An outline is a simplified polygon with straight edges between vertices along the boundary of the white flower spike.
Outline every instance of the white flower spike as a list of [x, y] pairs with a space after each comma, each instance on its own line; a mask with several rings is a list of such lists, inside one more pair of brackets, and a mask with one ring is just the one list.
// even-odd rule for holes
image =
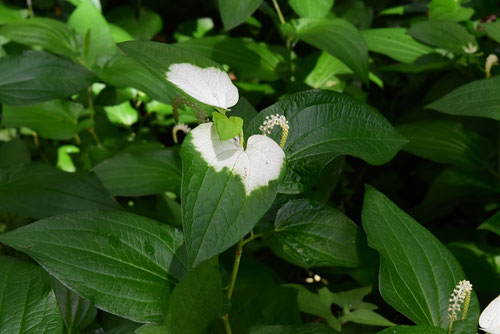
[[220, 108], [227, 109], [235, 105], [238, 101], [239, 97], [237, 88], [231, 81], [227, 73], [215, 67], [202, 68], [192, 64], [186, 63], [171, 64], [166, 75], [167, 80], [175, 85], [187, 94], [201, 102], [208, 105]]
[[480, 316], [479, 321], [480, 329], [487, 333], [494, 334], [500, 334], [500, 296], [496, 297], [483, 311]]

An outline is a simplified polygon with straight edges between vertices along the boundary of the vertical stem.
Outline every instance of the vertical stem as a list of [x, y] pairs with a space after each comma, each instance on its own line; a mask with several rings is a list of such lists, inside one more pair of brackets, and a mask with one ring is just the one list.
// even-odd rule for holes
[[231, 283], [228, 294], [228, 299], [230, 300], [231, 299], [235, 284], [239, 268], [239, 266], [242, 254], [242, 250], [244, 243], [243, 239], [238, 242], [238, 243], [235, 255], [235, 259], [233, 267]]
[[277, 0], [272, 0], [277, 13], [280, 21], [282, 23], [280, 24], [285, 24], [285, 21], [282, 13], [278, 3]]
[[88, 101], [90, 116], [92, 122], [92, 126], [89, 130], [89, 131], [96, 142], [96, 143], [100, 145], [102, 143], [101, 142], [97, 135], [95, 131], [94, 124], [94, 110], [93, 105], [92, 90], [92, 86], [89, 86], [87, 91], [88, 95]]
[[27, 0], [28, 11], [29, 15], [30, 18], [34, 18], [35, 17], [33, 8], [32, 4], [32, 0]]
[[225, 314], [222, 318], [224, 323], [224, 327], [226, 332], [226, 334], [232, 334], [232, 332], [229, 321], [228, 316], [228, 314]]
[[498, 176], [500, 177], [500, 122], [499, 120], [499, 125], [498, 132], [499, 130], [498, 137], [499, 135], [498, 144], [498, 174], [499, 172]]
[[452, 332], [453, 320], [450, 320], [449, 326], [448, 329], [448, 334], [451, 334]]

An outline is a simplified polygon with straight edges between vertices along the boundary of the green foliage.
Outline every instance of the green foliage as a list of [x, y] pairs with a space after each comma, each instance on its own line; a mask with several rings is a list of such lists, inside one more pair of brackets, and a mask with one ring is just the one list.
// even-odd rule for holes
[[[500, 178], [499, 128], [500, 114], [500, 3], [489, 0], [371, 1], [298, 0], [134, 1], [126, 3], [100, 0], [24, 1], [4, 0], [0, 7], [0, 333], [277, 334], [476, 334], [480, 310], [499, 294]], [[469, 280], [473, 290], [459, 297], [456, 286]]]

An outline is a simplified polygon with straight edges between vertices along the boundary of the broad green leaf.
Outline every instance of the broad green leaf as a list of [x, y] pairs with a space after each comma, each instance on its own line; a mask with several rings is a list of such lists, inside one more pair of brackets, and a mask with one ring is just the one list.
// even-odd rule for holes
[[39, 47], [45, 50], [71, 58], [75, 60], [78, 54], [79, 44], [76, 34], [69, 26], [62, 22], [48, 18], [35, 18], [27, 20], [17, 21], [5, 25], [0, 28], [0, 35], [18, 43], [25, 44], [34, 47]]
[[290, 5], [297, 15], [303, 18], [323, 18], [327, 16], [331, 9], [334, 3], [334, 0], [289, 0]]
[[14, 258], [2, 256], [0, 260], [0, 333], [47, 333], [62, 334], [64, 328], [61, 316], [54, 293], [51, 288], [48, 275], [38, 266], [29, 262], [20, 261]]
[[464, 129], [461, 123], [453, 121], [438, 120], [434, 121], [420, 121], [401, 125], [396, 128], [409, 142], [402, 149], [420, 157], [426, 158], [439, 163], [449, 163], [479, 168], [487, 167], [490, 152], [488, 149], [490, 145], [488, 141], [474, 132]]
[[114, 6], [111, 10], [106, 12], [106, 17], [109, 21], [125, 30], [137, 40], [151, 40], [155, 35], [161, 31], [163, 24], [161, 16], [155, 12], [142, 7], [138, 8], [135, 8], [131, 6], [124, 5], [122, 6]]
[[90, 67], [98, 67], [106, 60], [116, 53], [117, 49], [112, 36], [110, 28], [104, 17], [96, 7], [91, 3], [87, 1], [80, 3], [72, 13], [68, 19], [68, 24], [73, 27], [78, 34], [84, 39], [84, 46], [83, 55], [85, 63]]
[[474, 81], [459, 87], [438, 100], [426, 106], [426, 108], [433, 109], [443, 113], [455, 115], [466, 116], [486, 117], [500, 120], [500, 92], [500, 77], [493, 77], [493, 78]]
[[346, 322], [353, 322], [359, 324], [369, 325], [374, 326], [385, 326], [383, 327], [391, 326], [395, 326], [395, 324], [378, 314], [373, 311], [365, 309], [357, 309], [342, 316], [340, 319], [343, 323]]
[[225, 30], [227, 31], [239, 25], [244, 22], [247, 18], [251, 16], [260, 5], [263, 0], [247, 0], [243, 1], [235, 0], [218, 0], [219, 7], [219, 11], [222, 19]]
[[132, 59], [123, 55], [117, 54], [108, 60], [101, 68], [96, 70], [97, 76], [106, 83], [116, 87], [126, 88], [131, 87], [135, 88], [145, 93], [153, 99], [167, 103], [171, 103], [178, 94], [175, 90], [166, 85], [162, 80], [159, 80], [155, 77], [145, 68]]
[[197, 39], [201, 38], [214, 28], [214, 23], [212, 19], [213, 18], [206, 17], [200, 18], [193, 20], [189, 20], [185, 21], [178, 26], [176, 31], [174, 34], [175, 39], [179, 42], [181, 42], [192, 39]]
[[77, 103], [61, 100], [53, 100], [43, 103], [24, 106], [4, 106], [3, 111], [3, 125], [7, 127], [27, 127], [37, 132], [40, 137], [44, 138], [60, 140], [70, 139], [82, 129], [78, 122], [78, 118], [83, 112], [83, 106]]
[[493, 22], [485, 23], [481, 24], [481, 26], [484, 30], [489, 38], [493, 39], [494, 40], [499, 43], [500, 43], [500, 21], [497, 21]]
[[127, 31], [126, 31], [122, 28], [116, 25], [108, 23], [109, 28], [113, 39], [114, 43], [118, 43], [135, 40], [134, 39]]
[[133, 152], [120, 154], [109, 159], [105, 160], [93, 168], [93, 170], [104, 185], [113, 196], [140, 196], [156, 194], [167, 192], [180, 193], [181, 175], [180, 159], [175, 151], [167, 149], [144, 152]]
[[93, 304], [88, 299], [81, 297], [66, 287], [57, 280], [53, 279], [52, 284], [62, 315], [66, 327], [69, 333], [78, 333], [81, 331], [95, 319], [97, 310]]
[[452, 52], [459, 53], [465, 53], [466, 49], [477, 48], [477, 43], [474, 36], [469, 33], [466, 29], [456, 22], [437, 20], [432, 20], [428, 21], [422, 21], [412, 25], [407, 33], [416, 39], [433, 46], [445, 49]]
[[227, 140], [232, 139], [240, 134], [242, 130], [243, 126], [243, 119], [239, 117], [230, 116], [229, 118], [222, 114], [217, 112], [216, 111], [213, 115], [213, 120], [220, 140], [223, 141]]
[[478, 228], [479, 229], [483, 229], [488, 230], [497, 234], [500, 235], [500, 212], [497, 212], [497, 213], [482, 223]]
[[231, 111], [227, 114], [231, 116], [236, 116], [242, 118], [243, 120], [243, 129], [245, 132], [247, 128], [250, 123], [257, 114], [258, 114], [256, 110], [244, 97], [240, 97], [240, 98], [237, 104], [231, 108]]
[[[14, 138], [0, 146], [0, 168], [6, 168], [18, 165], [27, 164], [31, 161], [30, 154], [28, 149], [21, 139], [17, 138]], [[5, 112], [5, 106], [4, 108], [4, 114]]]
[[270, 138], [263, 136], [253, 136], [248, 139], [246, 148], [240, 146], [238, 140], [220, 141], [213, 123], [204, 123], [192, 130], [184, 140], [181, 151], [182, 165], [182, 182], [181, 197], [184, 233], [191, 266], [195, 266], [229, 248], [248, 233], [271, 206], [275, 198], [278, 185], [285, 172], [285, 156], [280, 147]]
[[53, 276], [80, 295], [88, 299], [99, 308], [135, 321], [160, 323], [163, 319], [170, 297], [170, 286], [185, 274], [184, 260], [182, 248], [182, 234], [165, 224], [141, 216], [119, 211], [86, 211], [56, 216], [44, 219], [5, 234], [0, 235], [1, 242], [29, 255], [39, 263]]
[[329, 294], [333, 303], [337, 305], [343, 309], [354, 310], [362, 309], [369, 310], [376, 310], [377, 306], [362, 300], [373, 291], [371, 286], [365, 286], [367, 287], [356, 288], [351, 290], [338, 292], [334, 292], [328, 291], [328, 296]]
[[394, 333], [401, 334], [446, 334], [447, 332], [443, 329], [438, 327], [430, 326], [406, 326], [402, 325], [404, 326], [398, 326], [390, 328], [388, 328], [378, 333], [379, 334], [396, 334]]
[[221, 64], [228, 64], [239, 80], [252, 79], [260, 79], [270, 81], [278, 80], [285, 71], [285, 61], [282, 55], [272, 51], [266, 43], [258, 43], [248, 38], [234, 38], [223, 36], [209, 36], [211, 37], [196, 38], [178, 43], [177, 46], [194, 52], [211, 59]]
[[360, 237], [360, 231], [354, 223], [340, 212], [326, 205], [303, 199], [291, 201], [280, 208], [276, 216], [274, 235], [283, 251], [297, 264], [308, 267], [317, 266], [343, 266], [352, 267], [358, 264], [357, 242]]
[[217, 262], [217, 257], [204, 262], [194, 269], [187, 273], [184, 277], [177, 285], [172, 293], [167, 313], [162, 324], [168, 328], [168, 333], [188, 333], [199, 334], [204, 333], [205, 330], [212, 321], [222, 314], [223, 309], [222, 288], [221, 279]]
[[180, 94], [187, 95], [184, 91], [171, 82], [167, 80], [167, 74], [171, 65], [177, 64], [181, 65], [190, 64], [203, 69], [211, 67], [217, 69], [221, 69], [220, 65], [207, 58], [199, 55], [193, 52], [179, 47], [157, 42], [143, 41], [133, 41], [131, 42], [125, 42], [118, 45], [127, 55], [139, 63], [151, 72], [159, 83], [167, 86]]
[[[373, 165], [381, 165], [391, 160], [406, 140], [401, 136], [397, 132], [386, 119], [371, 107], [349, 96], [334, 92], [314, 90], [295, 94], [287, 97], [260, 112], [253, 120], [247, 133], [260, 133], [259, 128], [267, 116], [278, 114], [285, 116], [289, 122], [289, 132], [287, 141], [284, 148], [287, 156], [288, 169], [285, 182], [280, 186], [280, 192], [297, 193], [304, 191], [311, 186], [325, 165], [336, 157], [347, 154], [360, 158]], [[279, 143], [281, 134], [281, 129], [274, 129], [269, 136]]]
[[89, 86], [92, 82], [93, 78], [93, 74], [84, 68], [69, 61], [44, 52], [31, 51], [23, 54], [3, 57], [0, 58], [0, 73], [2, 73], [0, 80], [0, 102], [9, 105], [25, 105], [38, 103], [58, 98], [68, 97], [73, 94], [78, 93]]
[[0, 3], [0, 24], [4, 24], [12, 22], [20, 21], [28, 17], [28, 10], [25, 8], [21, 8], [2, 3]]
[[291, 24], [284, 25], [282, 29], [289, 36], [300, 39], [313, 46], [330, 53], [341, 61], [346, 65], [364, 82], [368, 83], [368, 52], [367, 47], [360, 32], [351, 23], [343, 19], [324, 18], [326, 19], [303, 19], [293, 20]]
[[368, 50], [374, 52], [384, 54], [398, 61], [409, 64], [412, 63], [420, 57], [433, 52], [435, 50], [414, 40], [408, 33], [406, 28], [377, 28], [375, 29], [362, 30], [362, 35], [366, 43]]
[[[465, 275], [459, 263], [448, 249], [433, 235], [399, 208], [385, 196], [372, 187], [367, 187], [363, 207], [362, 216], [363, 226], [368, 236], [368, 244], [379, 252], [381, 259], [379, 278], [379, 290], [385, 301], [418, 325], [428, 325], [447, 328], [449, 323], [447, 316], [450, 295], [458, 282], [465, 279]], [[471, 333], [477, 329], [477, 320], [479, 313], [479, 308], [477, 298], [473, 293], [467, 317], [464, 321], [456, 321], [453, 327], [454, 333], [461, 334]]]
[[95, 177], [77, 173], [66, 173], [45, 165], [29, 165], [23, 168], [13, 168], [0, 170], [0, 208], [19, 215], [36, 218], [40, 218], [68, 212], [95, 209], [117, 209], [118, 206]]
[[307, 76], [304, 81], [309, 86], [316, 89], [326, 89], [341, 92], [345, 86], [345, 81], [339, 78], [338, 75], [348, 74], [352, 74], [352, 70], [339, 60], [328, 53], [323, 51], [317, 60], [312, 71]]
[[127, 101], [115, 106], [108, 106], [104, 107], [107, 116], [111, 123], [127, 126], [128, 127], [137, 122], [138, 118], [138, 113], [136, 109], [132, 107], [129, 101]]
[[317, 293], [312, 292], [302, 285], [296, 284], [287, 284], [286, 287], [292, 287], [298, 290], [298, 294], [297, 299], [300, 311], [318, 316], [324, 319], [330, 327], [337, 331], [341, 331], [341, 321], [333, 315], [331, 310], [331, 306], [333, 302], [330, 290], [326, 287], [319, 289]]
[[70, 154], [77, 153], [81, 152], [80, 151], [79, 147], [74, 145], [63, 145], [58, 148], [57, 153], [57, 167], [63, 171], [68, 172], [75, 172], [76, 168], [74, 164]]
[[296, 334], [297, 332], [292, 326], [272, 325], [261, 325], [259, 326], [254, 326], [250, 328], [249, 333], [250, 334]]
[[429, 19], [433, 20], [437, 19], [438, 20], [452, 21], [457, 22], [469, 20], [474, 13], [474, 9], [461, 6], [461, 1], [453, 0], [432, 0], [429, 4]]

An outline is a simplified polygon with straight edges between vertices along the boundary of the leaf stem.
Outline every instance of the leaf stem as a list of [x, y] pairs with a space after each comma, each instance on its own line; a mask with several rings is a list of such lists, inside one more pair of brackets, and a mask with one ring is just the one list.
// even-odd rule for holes
[[282, 23], [280, 24], [285, 24], [285, 20], [282, 13], [278, 3], [277, 0], [272, 0], [277, 13], [280, 21]]
[[29, 18], [33, 18], [35, 17], [33, 8], [32, 4], [32, 0], [27, 0], [27, 4], [28, 8]]
[[223, 320], [226, 333], [227, 334], [232, 334], [232, 332], [229, 321], [228, 316], [228, 314], [225, 314], [222, 318]]
[[102, 143], [101, 142], [97, 135], [95, 131], [94, 124], [94, 114], [95, 114], [93, 106], [92, 90], [92, 86], [89, 86], [87, 91], [88, 95], [88, 102], [90, 117], [92, 123], [92, 127], [88, 130], [96, 142], [96, 143], [100, 145]]
[[452, 332], [453, 320], [450, 320], [448, 330], [448, 334], [451, 334]]

